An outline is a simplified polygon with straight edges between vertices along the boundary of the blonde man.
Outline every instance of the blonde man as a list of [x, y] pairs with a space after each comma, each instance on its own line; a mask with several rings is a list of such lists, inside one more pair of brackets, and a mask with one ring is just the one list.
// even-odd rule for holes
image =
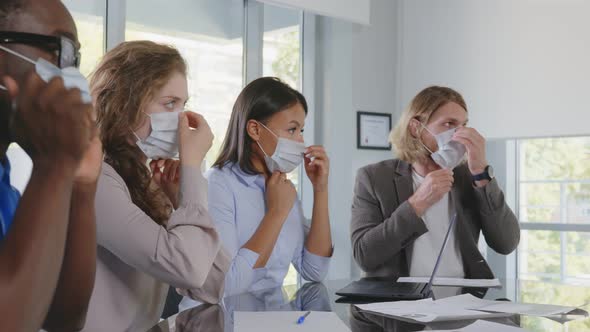
[[502, 192], [493, 176], [493, 171], [486, 160], [485, 149], [485, 140], [475, 129], [467, 127], [468, 117], [467, 107], [461, 95], [450, 88], [433, 86], [422, 90], [412, 101], [393, 130], [390, 138], [399, 159], [388, 160], [363, 167], [358, 171], [352, 207], [351, 238], [354, 258], [368, 276], [430, 276], [452, 216], [456, 215], [456, 224], [443, 255], [437, 275], [443, 277], [493, 278], [493, 273], [478, 250], [478, 239], [481, 231], [489, 247], [502, 254], [510, 254], [517, 246], [521, 237], [517, 218], [507, 205]]

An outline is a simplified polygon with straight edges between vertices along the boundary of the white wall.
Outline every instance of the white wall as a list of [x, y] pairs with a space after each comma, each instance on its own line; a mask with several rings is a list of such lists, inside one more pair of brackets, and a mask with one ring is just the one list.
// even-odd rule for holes
[[532, 137], [543, 136], [585, 135], [590, 133], [590, 103], [587, 97], [590, 84], [590, 19], [590, 1], [578, 0], [399, 0], [402, 6], [402, 70], [399, 74], [403, 80], [401, 100], [408, 100], [424, 87], [433, 84], [449, 85], [463, 93], [472, 112], [470, 118], [473, 126], [480, 129], [488, 138]]
[[360, 275], [353, 261], [349, 234], [350, 212], [353, 187], [357, 169], [368, 164], [392, 158], [392, 151], [357, 150], [356, 145], [356, 110], [372, 111], [397, 114], [396, 80], [397, 44], [394, 35], [396, 29], [396, 1], [388, 0], [373, 0], [371, 11], [371, 26], [363, 26], [323, 17], [318, 18], [317, 31], [316, 83], [316, 114], [315, 133], [317, 143], [324, 144], [331, 159], [330, 194], [330, 205], [332, 230], [335, 246], [335, 251], [329, 276], [330, 279], [341, 279]]

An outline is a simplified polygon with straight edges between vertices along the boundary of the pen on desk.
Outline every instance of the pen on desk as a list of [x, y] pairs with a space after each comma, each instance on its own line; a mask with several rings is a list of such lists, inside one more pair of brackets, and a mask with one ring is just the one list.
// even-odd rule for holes
[[298, 325], [304, 323], [304, 322], [306, 318], [311, 312], [312, 311], [307, 311], [307, 312], [298, 318], [297, 323]]

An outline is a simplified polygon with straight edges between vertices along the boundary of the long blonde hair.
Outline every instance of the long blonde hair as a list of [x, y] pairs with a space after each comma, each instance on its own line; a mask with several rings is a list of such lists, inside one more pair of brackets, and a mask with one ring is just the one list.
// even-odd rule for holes
[[398, 158], [411, 164], [419, 161], [423, 161], [430, 153], [421, 143], [419, 138], [414, 137], [411, 132], [410, 125], [411, 120], [415, 119], [426, 125], [434, 112], [449, 102], [455, 102], [467, 111], [467, 106], [462, 96], [456, 91], [448, 87], [436, 86], [430, 86], [417, 94], [412, 100], [401, 116], [395, 127], [390, 134], [390, 141]]
[[166, 224], [172, 210], [172, 204], [161, 189], [151, 181], [150, 170], [142, 161], [145, 156], [134, 142], [133, 129], [140, 125], [145, 116], [142, 112], [153, 99], [155, 93], [165, 85], [174, 73], [179, 72], [186, 76], [187, 67], [183, 58], [175, 48], [148, 41], [133, 41], [122, 43], [107, 53], [91, 76], [90, 85], [97, 115], [97, 122], [100, 128], [100, 134], [105, 154], [105, 162], [112, 166], [124, 180], [129, 190], [133, 202], [158, 224]]

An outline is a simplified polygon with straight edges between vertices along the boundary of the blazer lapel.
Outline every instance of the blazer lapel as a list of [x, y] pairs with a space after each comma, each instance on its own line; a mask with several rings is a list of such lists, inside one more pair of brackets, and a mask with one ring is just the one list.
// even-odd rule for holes
[[411, 166], [405, 162], [399, 161], [396, 167], [394, 179], [393, 179], [395, 187], [398, 203], [399, 206], [404, 202], [408, 200], [410, 196], [414, 193], [413, 184], [411, 174]]
[[[397, 199], [397, 206], [408, 200], [414, 192], [412, 176], [411, 169], [411, 165], [402, 161], [398, 161], [396, 167], [394, 179], [393, 178]], [[406, 269], [405, 274], [409, 274], [409, 262], [411, 261], [412, 251], [412, 246], [408, 246], [404, 249], [406, 260]]]

